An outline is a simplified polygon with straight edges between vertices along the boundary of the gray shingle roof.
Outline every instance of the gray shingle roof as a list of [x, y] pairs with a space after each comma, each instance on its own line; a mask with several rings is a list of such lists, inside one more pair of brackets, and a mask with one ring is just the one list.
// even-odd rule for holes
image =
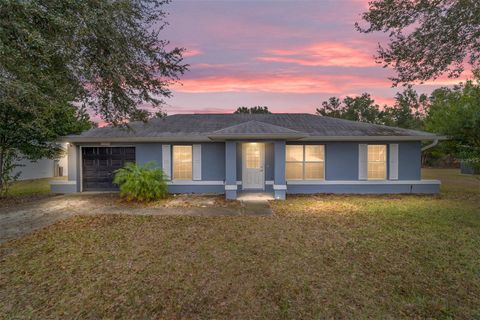
[[291, 138], [301, 138], [306, 136], [306, 134], [290, 129], [283, 127], [267, 123], [254, 120], [250, 120], [236, 125], [231, 126], [215, 131], [211, 134], [207, 135], [213, 139], [235, 137], [252, 138], [260, 136]]
[[147, 123], [137, 122], [130, 123], [130, 129], [119, 127], [110, 127], [96, 128], [85, 132], [80, 135], [69, 136], [64, 140], [75, 142], [106, 141], [104, 142], [132, 141], [206, 141], [214, 137], [230, 136], [230, 137], [250, 135], [260, 139], [275, 136], [279, 138], [283, 135], [288, 139], [299, 138], [304, 140], [313, 139], [336, 140], [357, 140], [370, 140], [392, 139], [401, 140], [427, 140], [437, 138], [434, 134], [426, 132], [385, 126], [307, 114], [177, 114], [162, 118], [153, 119]]

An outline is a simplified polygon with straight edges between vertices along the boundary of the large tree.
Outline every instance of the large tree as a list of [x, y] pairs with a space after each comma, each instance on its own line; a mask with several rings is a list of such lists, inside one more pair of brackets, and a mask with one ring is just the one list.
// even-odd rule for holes
[[411, 129], [423, 129], [425, 116], [429, 106], [429, 100], [427, 96], [423, 94], [419, 94], [409, 86], [404, 91], [396, 93], [394, 105], [385, 105], [382, 107], [376, 103], [369, 93], [363, 93], [361, 96], [353, 97], [348, 96], [341, 100], [337, 97], [332, 97], [327, 100], [322, 102], [322, 106], [315, 111], [318, 115], [371, 123]]
[[431, 103], [426, 120], [426, 128], [431, 131], [444, 135], [451, 139], [454, 143], [450, 145], [450, 150], [455, 156], [468, 162], [473, 166], [480, 170], [480, 84], [469, 81], [466, 84], [457, 86], [452, 89], [446, 88], [437, 89], [432, 94], [430, 99]]
[[162, 8], [169, 0], [135, 0], [115, 1], [53, 0], [49, 1], [31, 0], [25, 1], [5, 0], [0, 3], [0, 115], [2, 119], [0, 135], [0, 188], [7, 169], [7, 159], [19, 153], [32, 160], [42, 157], [54, 157], [59, 147], [54, 143], [59, 136], [80, 131], [84, 124], [81, 120], [85, 113], [77, 111], [88, 109], [98, 114], [109, 123], [118, 124], [128, 120], [131, 115], [137, 114], [141, 105], [160, 107], [164, 98], [171, 95], [168, 85], [175, 81], [187, 68], [182, 62], [182, 48], [167, 49], [168, 42], [160, 38], [160, 32], [165, 26], [165, 12]]
[[373, 0], [369, 2], [369, 9], [361, 16], [368, 26], [355, 25], [360, 32], [369, 33], [380, 31], [388, 33], [389, 43], [385, 46], [379, 46], [377, 60], [387, 66], [393, 67], [398, 75], [392, 78], [394, 84], [420, 82], [437, 78], [445, 73], [450, 77], [458, 77], [466, 68], [466, 63], [470, 64], [474, 71], [480, 68], [480, 1], [476, 0]]
[[398, 92], [395, 96], [395, 102], [393, 106], [385, 106], [382, 114], [384, 124], [392, 126], [410, 129], [416, 129], [420, 130], [424, 128], [424, 120], [429, 107], [429, 100], [427, 95], [423, 94], [419, 94], [413, 89], [409, 87], [402, 92]]
[[354, 97], [347, 96], [341, 101], [336, 97], [332, 97], [322, 103], [321, 107], [316, 109], [316, 114], [323, 116], [327, 116], [349, 120], [379, 124], [383, 124], [384, 121], [383, 116], [383, 111], [381, 111], [379, 105], [375, 103], [375, 102], [368, 93], [364, 93], [360, 96]]

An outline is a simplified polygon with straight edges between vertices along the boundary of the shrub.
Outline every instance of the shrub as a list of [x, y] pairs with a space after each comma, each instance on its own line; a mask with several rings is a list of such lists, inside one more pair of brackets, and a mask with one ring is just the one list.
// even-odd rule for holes
[[127, 198], [128, 200], [147, 201], [157, 200], [165, 197], [167, 193], [167, 189], [166, 178], [162, 170], [156, 167], [154, 160], [143, 165], [138, 165], [134, 163], [128, 163], [122, 168], [115, 171], [114, 183], [118, 185], [120, 189], [120, 195]]

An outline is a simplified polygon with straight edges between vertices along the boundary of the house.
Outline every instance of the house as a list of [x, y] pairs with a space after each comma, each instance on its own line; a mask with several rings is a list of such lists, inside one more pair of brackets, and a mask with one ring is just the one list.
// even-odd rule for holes
[[[18, 175], [18, 180], [27, 180], [47, 178], [63, 176], [68, 176], [67, 156], [66, 152], [65, 154], [61, 154], [59, 158], [55, 159], [42, 158], [35, 161], [32, 161], [26, 158], [22, 154], [20, 157], [15, 163], [16, 167], [12, 170], [12, 176]], [[66, 151], [66, 143], [61, 143], [61, 148]]]
[[145, 163], [154, 160], [169, 178], [168, 187], [170, 193], [224, 193], [228, 199], [235, 199], [238, 193], [248, 191], [261, 191], [270, 192], [278, 199], [284, 199], [286, 194], [339, 193], [379, 194], [388, 193], [439, 193], [439, 180], [421, 180], [421, 141], [428, 140], [438, 141], [438, 136], [430, 133], [305, 114], [179, 114], [152, 120], [147, 123], [135, 122], [130, 124], [130, 129], [115, 127], [96, 128], [80, 134], [64, 137], [69, 144], [68, 181], [52, 184], [52, 190], [58, 192], [73, 192], [115, 190], [116, 186], [112, 182], [114, 171], [128, 162]]

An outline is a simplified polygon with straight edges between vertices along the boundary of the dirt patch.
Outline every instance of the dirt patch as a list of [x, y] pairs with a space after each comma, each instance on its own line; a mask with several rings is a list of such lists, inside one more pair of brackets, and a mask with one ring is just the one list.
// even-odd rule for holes
[[0, 208], [4, 208], [13, 207], [41, 200], [57, 196], [59, 195], [51, 194], [31, 194], [29, 195], [12, 196], [4, 197], [0, 197]]
[[0, 242], [2, 242], [28, 234], [74, 215], [117, 214], [140, 215], [218, 216], [227, 215], [236, 215], [241, 214], [241, 207], [238, 201], [227, 201], [220, 195], [172, 195], [157, 202], [145, 203], [129, 202], [123, 199], [116, 193], [102, 193], [92, 194], [84, 193], [59, 196], [29, 197], [29, 201], [22, 197], [23, 203], [19, 198], [0, 207]]

